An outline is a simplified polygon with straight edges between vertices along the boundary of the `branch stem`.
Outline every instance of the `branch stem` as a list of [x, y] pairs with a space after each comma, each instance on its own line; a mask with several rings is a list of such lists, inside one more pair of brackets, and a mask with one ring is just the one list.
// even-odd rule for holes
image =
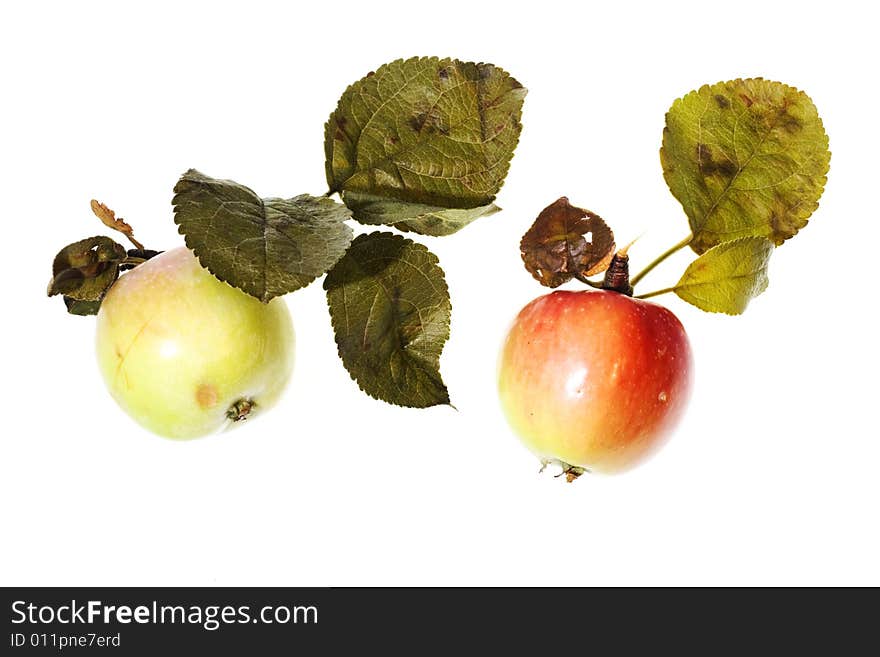
[[689, 245], [693, 238], [693, 235], [689, 235], [684, 239], [664, 252], [637, 274], [631, 278], [630, 284], [634, 286], [656, 267], [675, 253]]
[[665, 288], [651, 292], [635, 296], [634, 298], [639, 299], [646, 299], [668, 293], [672, 292], [676, 289], [676, 285], [672, 287]]

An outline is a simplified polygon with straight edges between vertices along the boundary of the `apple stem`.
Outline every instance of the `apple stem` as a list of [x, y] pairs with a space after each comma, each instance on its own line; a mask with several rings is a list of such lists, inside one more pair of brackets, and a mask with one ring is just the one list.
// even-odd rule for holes
[[615, 253], [607, 270], [606, 270], [602, 288], [608, 290], [614, 291], [628, 296], [632, 296], [633, 290], [629, 277], [629, 259], [624, 250]]
[[128, 250], [126, 258], [119, 263], [120, 271], [125, 271], [133, 268], [162, 253], [161, 251], [157, 251], [145, 249], [133, 249]]
[[664, 252], [631, 279], [631, 284], [634, 286], [645, 277], [648, 273], [672, 255], [690, 244], [694, 235], [690, 235]]

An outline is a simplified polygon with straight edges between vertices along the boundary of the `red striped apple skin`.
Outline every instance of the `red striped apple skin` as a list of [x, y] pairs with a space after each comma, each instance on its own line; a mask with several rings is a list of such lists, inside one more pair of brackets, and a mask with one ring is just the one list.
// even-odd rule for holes
[[667, 308], [611, 291], [557, 291], [533, 300], [518, 314], [503, 345], [498, 372], [498, 388], [503, 411], [516, 434], [540, 458], [603, 473], [622, 472], [642, 462], [665, 442], [683, 414], [690, 395], [693, 365], [688, 338], [680, 321]]

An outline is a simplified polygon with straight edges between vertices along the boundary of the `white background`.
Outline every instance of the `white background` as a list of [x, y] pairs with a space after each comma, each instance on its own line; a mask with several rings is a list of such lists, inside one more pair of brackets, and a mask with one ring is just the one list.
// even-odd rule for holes
[[[875, 22], [855, 3], [600, 3], [542, 3], [143, 3], [5, 3], [0, 16], [3, 254], [2, 456], [0, 460], [0, 584], [12, 585], [880, 584], [880, 447], [877, 426], [877, 107]], [[224, 435], [182, 444], [160, 439], [137, 427], [109, 400], [93, 356], [94, 319], [66, 316], [60, 300], [45, 298], [51, 258], [61, 245], [102, 231], [88, 209], [89, 198], [102, 199], [134, 225], [141, 240], [158, 249], [183, 244], [172, 221], [171, 188], [187, 167], [248, 184], [264, 197], [324, 192], [322, 125], [346, 86], [388, 60], [430, 54], [497, 63], [528, 87], [521, 142], [498, 202], [505, 210], [449, 238], [422, 239], [441, 257], [454, 302], [452, 333], [441, 364], [457, 409], [407, 410], [372, 401], [357, 390], [338, 360], [320, 283], [287, 297], [298, 333], [298, 363], [284, 403], [263, 419]], [[698, 379], [688, 414], [668, 447], [642, 468], [617, 477], [586, 476], [571, 486], [546, 474], [509, 431], [498, 406], [494, 381], [497, 352], [507, 325], [522, 305], [544, 292], [520, 265], [517, 242], [540, 209], [563, 194], [606, 217], [622, 243], [644, 234], [630, 253], [637, 269], [686, 234], [687, 220], [663, 182], [657, 153], [666, 109], [675, 98], [704, 83], [757, 74], [798, 86], [811, 94], [826, 124], [833, 154], [827, 190], [807, 229], [773, 255], [770, 289], [739, 318], [705, 314], [672, 297], [662, 297], [690, 331]], [[683, 253], [646, 278], [642, 291], [674, 283], [689, 258]]]

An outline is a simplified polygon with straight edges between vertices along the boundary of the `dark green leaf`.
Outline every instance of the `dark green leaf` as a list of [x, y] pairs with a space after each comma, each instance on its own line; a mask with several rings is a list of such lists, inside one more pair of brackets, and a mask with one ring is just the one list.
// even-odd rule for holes
[[118, 275], [119, 264], [126, 258], [126, 252], [124, 248], [109, 238], [97, 235], [68, 245], [58, 252], [53, 261], [53, 275], [47, 290], [49, 296], [61, 294], [80, 301], [95, 301], [100, 299], [108, 288], [114, 283]]
[[[354, 212], [354, 218], [365, 223], [384, 222], [433, 235], [448, 235], [487, 211], [504, 181], [521, 129], [521, 110], [526, 91], [511, 75], [490, 64], [465, 63], [455, 59], [413, 58], [384, 65], [347, 89], [325, 127], [326, 174], [329, 185]], [[483, 210], [477, 213], [448, 215], [443, 210]], [[382, 199], [390, 204], [382, 208]]]
[[496, 213], [501, 209], [493, 204], [466, 209], [445, 208], [431, 205], [403, 202], [374, 195], [348, 192], [344, 194], [345, 202], [359, 222], [370, 225], [388, 225], [405, 232], [412, 232], [432, 236], [446, 236], [454, 233], [481, 217]]
[[218, 278], [265, 302], [305, 286], [332, 267], [345, 252], [352, 238], [352, 231], [344, 222], [351, 214], [347, 208], [329, 199], [302, 195], [290, 199], [260, 198], [250, 189], [231, 181], [214, 179], [190, 169], [181, 178], [174, 189], [175, 220], [189, 247], [198, 257], [201, 263]]
[[708, 250], [689, 265], [674, 290], [679, 297], [705, 311], [735, 315], [743, 313], [750, 300], [763, 292], [768, 286], [767, 270], [769, 259], [774, 249], [773, 243], [765, 237], [747, 237], [723, 243]]
[[693, 235], [691, 246], [698, 254], [720, 243], [747, 236], [764, 236], [778, 245], [797, 233], [817, 207], [826, 181], [830, 158], [828, 139], [815, 106], [806, 94], [783, 84], [757, 78], [731, 81], [703, 87], [676, 101], [667, 114], [661, 156], [665, 178], [673, 194], [681, 203], [688, 217]]
[[83, 316], [96, 315], [100, 308], [103, 298], [95, 301], [84, 301], [78, 300], [65, 296], [63, 299], [67, 309], [68, 313], [75, 315]]
[[523, 237], [520, 244], [521, 254], [526, 268], [536, 280], [549, 287], [555, 288], [577, 276], [587, 277], [606, 271], [615, 252], [614, 236], [609, 226], [595, 213], [571, 205], [566, 197], [562, 197], [543, 210]]
[[397, 405], [420, 408], [449, 403], [448, 392], [439, 372], [439, 358], [449, 334], [451, 304], [443, 272], [435, 255], [422, 245], [398, 235], [377, 232], [357, 237], [346, 254], [328, 274], [324, 282], [339, 354], [347, 370], [363, 391], [375, 398]]

